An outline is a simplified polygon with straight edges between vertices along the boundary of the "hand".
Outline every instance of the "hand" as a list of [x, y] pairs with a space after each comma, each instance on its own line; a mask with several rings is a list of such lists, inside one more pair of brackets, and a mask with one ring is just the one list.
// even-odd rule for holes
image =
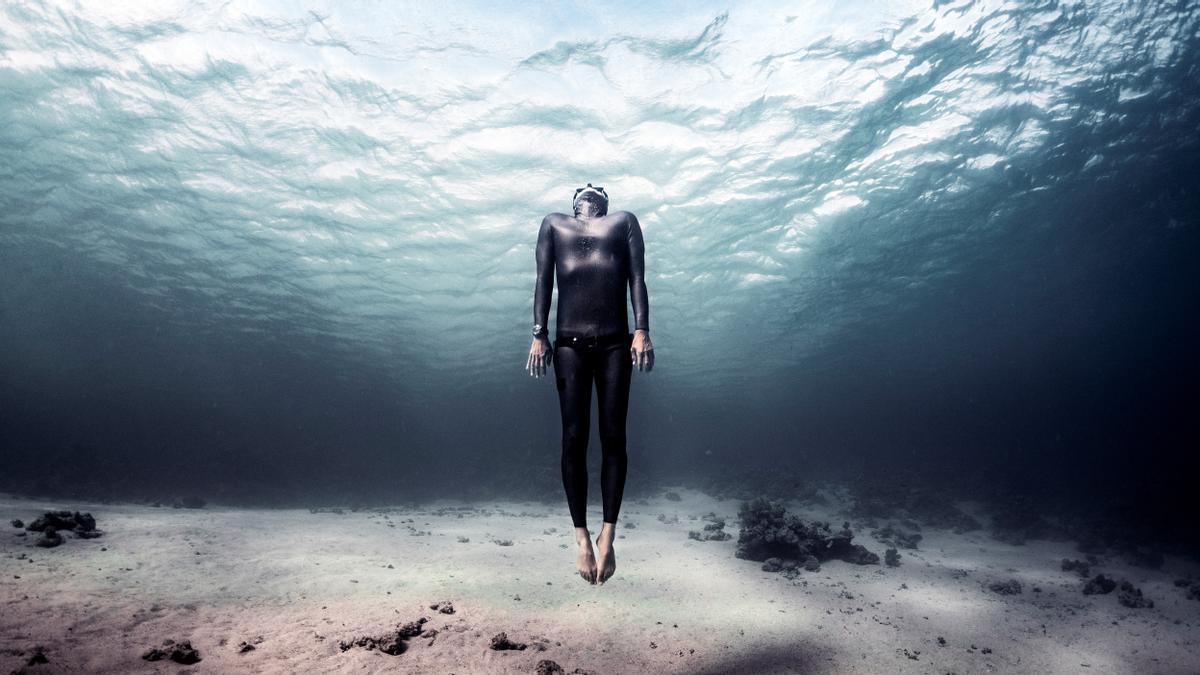
[[535, 337], [531, 346], [527, 362], [526, 369], [532, 377], [539, 378], [545, 375], [548, 367], [552, 363], [553, 353], [548, 338], [544, 337]]
[[647, 330], [635, 330], [631, 348], [631, 356], [633, 364], [637, 367], [639, 371], [649, 372], [653, 369], [654, 358], [653, 346]]

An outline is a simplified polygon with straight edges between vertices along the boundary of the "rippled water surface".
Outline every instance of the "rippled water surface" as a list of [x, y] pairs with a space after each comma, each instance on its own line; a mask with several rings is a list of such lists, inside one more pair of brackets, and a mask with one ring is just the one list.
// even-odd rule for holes
[[[608, 187], [613, 207], [638, 214], [645, 234], [656, 372], [635, 382], [630, 447], [656, 443], [678, 453], [737, 443], [851, 449], [842, 432], [878, 428], [875, 447], [902, 428], [911, 446], [941, 445], [948, 425], [980, 445], [1032, 414], [1039, 426], [1003, 436], [1010, 448], [1081, 436], [1053, 422], [1069, 402], [1137, 384], [1151, 390], [1170, 364], [1194, 373], [1196, 358], [1171, 361], [1194, 331], [1195, 289], [1197, 104], [1197, 4], [1186, 2], [1003, 2], [591, 3], [45, 2], [14, 0], [0, 7], [0, 357], [6, 400], [27, 406], [5, 426], [10, 449], [57, 437], [63, 418], [132, 443], [169, 445], [182, 437], [231, 438], [270, 423], [274, 437], [345, 439], [357, 430], [431, 451], [474, 434], [555, 454], [557, 411], [552, 385], [525, 375], [537, 227], [546, 212], [569, 210], [573, 188], [588, 181]], [[203, 431], [162, 431], [195, 424], [199, 410], [210, 416]]]

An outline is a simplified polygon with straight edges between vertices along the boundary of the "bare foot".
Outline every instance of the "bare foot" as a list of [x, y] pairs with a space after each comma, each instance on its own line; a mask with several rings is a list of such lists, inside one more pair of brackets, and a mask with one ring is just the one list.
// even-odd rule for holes
[[577, 571], [582, 578], [592, 584], [596, 584], [597, 572], [597, 566], [590, 539], [590, 534], [586, 528], [576, 528], [577, 556]]
[[615, 536], [615, 525], [605, 522], [596, 540], [597, 544], [597, 562], [598, 582], [601, 586], [616, 572], [616, 558], [613, 543]]

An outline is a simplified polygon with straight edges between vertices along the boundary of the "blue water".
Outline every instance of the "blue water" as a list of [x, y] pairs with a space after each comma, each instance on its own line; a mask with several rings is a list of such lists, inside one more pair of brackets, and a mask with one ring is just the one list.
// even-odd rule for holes
[[[1052, 454], [1087, 455], [1117, 427], [1157, 433], [1152, 445], [1168, 455], [1196, 434], [1166, 405], [1196, 371], [1196, 169], [1200, 6], [1189, 2], [1044, 2], [622, 3], [617, 4], [236, 2], [64, 3], [13, 0], [0, 7], [0, 305], [0, 438], [10, 459], [80, 448], [119, 467], [148, 461], [206, 466], [214, 475], [359, 458], [384, 463], [407, 457], [545, 457], [553, 476], [559, 419], [552, 382], [526, 376], [537, 226], [548, 211], [568, 211], [575, 186], [606, 185], [614, 208], [637, 213], [645, 233], [655, 371], [634, 381], [629, 445], [646, 467], [752, 454], [808, 461], [903, 456], [936, 463], [977, 452], [1019, 463]], [[1132, 451], [1122, 439], [1104, 457]]]

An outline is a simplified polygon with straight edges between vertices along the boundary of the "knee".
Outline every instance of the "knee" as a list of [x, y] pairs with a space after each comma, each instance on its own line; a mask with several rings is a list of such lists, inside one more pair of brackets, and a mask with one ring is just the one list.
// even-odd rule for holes
[[572, 455], [586, 451], [588, 439], [586, 431], [576, 426], [572, 425], [564, 428], [562, 436], [562, 443], [564, 456], [570, 454]]
[[626, 436], [625, 432], [615, 431], [610, 433], [602, 433], [601, 438], [602, 452], [605, 457], [615, 456], [624, 457], [626, 454]]

